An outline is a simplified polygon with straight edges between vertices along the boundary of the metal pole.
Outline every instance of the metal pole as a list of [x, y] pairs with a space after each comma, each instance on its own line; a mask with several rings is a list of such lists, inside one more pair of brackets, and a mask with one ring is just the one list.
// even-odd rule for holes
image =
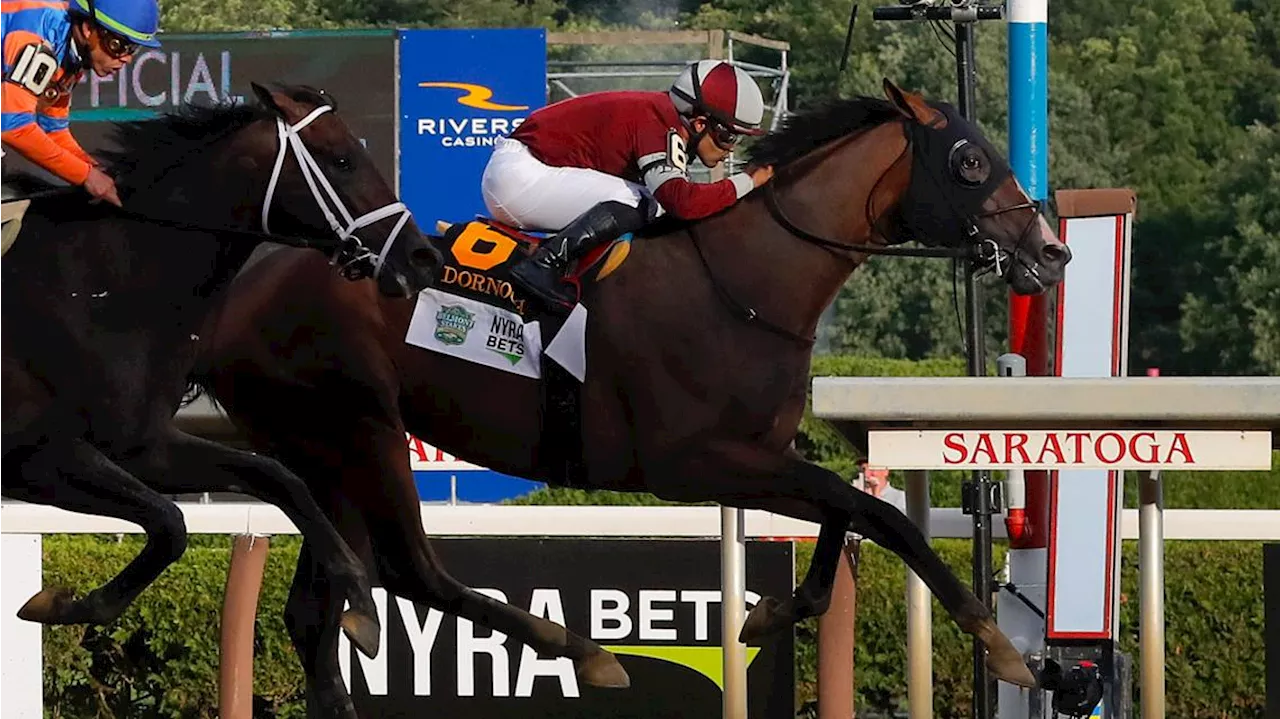
[[738, 641], [738, 635], [745, 621], [745, 523], [743, 510], [727, 507], [721, 507], [722, 534], [721, 545], [722, 579], [721, 587], [723, 671], [724, 687], [722, 702], [722, 718], [727, 719], [747, 719], [747, 676], [746, 646]]
[[1141, 719], [1165, 719], [1165, 638], [1163, 528], [1163, 488], [1159, 470], [1152, 470], [1142, 481], [1140, 489], [1140, 603]]
[[[992, 607], [991, 492], [992, 484], [989, 471], [977, 471], [972, 474], [973, 541], [974, 545], [972, 561], [973, 591], [988, 610]], [[985, 341], [982, 299], [976, 280], [977, 264], [970, 261], [965, 268], [966, 326], [969, 376], [985, 376]], [[957, 107], [962, 116], [973, 122], [975, 85], [974, 25], [970, 23], [956, 24], [956, 64], [958, 87]], [[994, 713], [994, 682], [988, 673], [985, 661], [985, 645], [975, 637], [973, 644], [974, 685], [973, 712], [978, 719], [989, 719]]]
[[[931, 719], [933, 715], [933, 696], [931, 616], [932, 598], [928, 587], [912, 570], [908, 569], [906, 590], [908, 623], [907, 636], [908, 716], [912, 719]], [[929, 485], [929, 473], [923, 470], [907, 471], [906, 492], [907, 515], [917, 526], [926, 539], [930, 538], [929, 512], [930, 508]]]

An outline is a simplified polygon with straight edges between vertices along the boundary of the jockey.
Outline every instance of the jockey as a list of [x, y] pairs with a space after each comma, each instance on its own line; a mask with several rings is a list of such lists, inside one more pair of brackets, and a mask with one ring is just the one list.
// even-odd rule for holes
[[559, 230], [512, 270], [512, 280], [554, 310], [573, 303], [560, 281], [570, 262], [594, 248], [640, 228], [664, 212], [687, 221], [721, 212], [772, 177], [772, 167], [761, 167], [711, 183], [693, 183], [686, 167], [693, 155], [712, 168], [724, 160], [744, 135], [761, 135], [764, 102], [756, 83], [743, 71], [724, 61], [704, 60], [685, 67], [668, 91], [606, 91], [570, 98], [535, 111], [510, 136], [498, 139], [482, 179], [482, 192], [487, 208], [495, 219], [526, 229]]
[[128, 63], [141, 46], [153, 48], [161, 46], [155, 38], [159, 15], [157, 0], [2, 0], [3, 48], [2, 143], [49, 172], [74, 185], [82, 185], [91, 196], [120, 206], [115, 183], [81, 147], [68, 131], [71, 91], [87, 69], [104, 78]]

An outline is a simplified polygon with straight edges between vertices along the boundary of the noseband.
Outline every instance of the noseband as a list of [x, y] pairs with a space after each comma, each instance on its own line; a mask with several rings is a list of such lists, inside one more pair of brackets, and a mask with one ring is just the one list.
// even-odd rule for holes
[[[291, 126], [279, 118], [276, 119], [279, 148], [262, 207], [261, 220], [264, 233], [270, 234], [268, 217], [285, 159], [291, 148], [297, 160], [300, 171], [307, 183], [315, 200], [333, 231], [337, 234], [339, 242], [330, 263], [337, 265], [345, 278], [353, 280], [371, 276], [376, 279], [379, 275], [388, 253], [412, 214], [402, 202], [393, 202], [354, 219], [299, 136], [299, 132], [323, 114], [332, 110], [332, 106], [323, 104]], [[355, 233], [361, 229], [398, 214], [399, 219], [383, 244], [379, 253], [373, 253]], [[330, 208], [330, 203], [342, 217], [342, 223]]]

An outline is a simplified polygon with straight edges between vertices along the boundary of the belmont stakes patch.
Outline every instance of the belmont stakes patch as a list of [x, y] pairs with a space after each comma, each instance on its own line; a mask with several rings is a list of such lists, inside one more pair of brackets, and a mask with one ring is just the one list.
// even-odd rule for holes
[[[526, 324], [517, 313], [467, 298], [427, 288], [419, 293], [416, 306], [404, 340], [412, 345], [518, 375], [536, 379], [541, 377], [542, 337], [539, 322], [535, 320]], [[567, 323], [551, 344], [580, 348], [584, 345], [585, 323], [583, 316], [579, 322]], [[566, 367], [581, 381], [586, 366]], [[562, 352], [554, 352], [551, 356], [563, 364]], [[581, 355], [580, 349], [569, 356]]]

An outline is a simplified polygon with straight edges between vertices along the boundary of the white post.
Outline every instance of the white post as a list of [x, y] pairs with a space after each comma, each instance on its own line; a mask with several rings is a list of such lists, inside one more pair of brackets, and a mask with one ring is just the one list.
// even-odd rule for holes
[[[908, 714], [911, 719], [932, 719], [932, 694], [931, 595], [927, 585], [913, 572], [908, 568], [906, 582], [908, 628], [907, 632]], [[907, 514], [925, 536], [926, 540], [930, 539], [929, 513], [930, 505], [928, 472], [921, 470], [907, 471], [906, 498]]]
[[722, 579], [721, 588], [723, 671], [724, 686], [722, 702], [722, 719], [747, 719], [747, 675], [746, 646], [738, 641], [738, 635], [745, 621], [746, 548], [744, 510], [722, 506], [721, 511], [722, 535], [721, 544]]
[[1162, 481], [1159, 470], [1153, 470], [1141, 481], [1140, 492], [1139, 536], [1140, 548], [1140, 611], [1141, 719], [1165, 719], [1165, 632], [1163, 542], [1163, 500]]
[[0, 715], [8, 719], [40, 719], [44, 714], [42, 687], [42, 625], [17, 618], [17, 613], [27, 600], [42, 589], [42, 538], [40, 534], [5, 534], [0, 541], [0, 553], [3, 557], [4, 581], [0, 588], [0, 629], [3, 635], [3, 656], [0, 660]]

